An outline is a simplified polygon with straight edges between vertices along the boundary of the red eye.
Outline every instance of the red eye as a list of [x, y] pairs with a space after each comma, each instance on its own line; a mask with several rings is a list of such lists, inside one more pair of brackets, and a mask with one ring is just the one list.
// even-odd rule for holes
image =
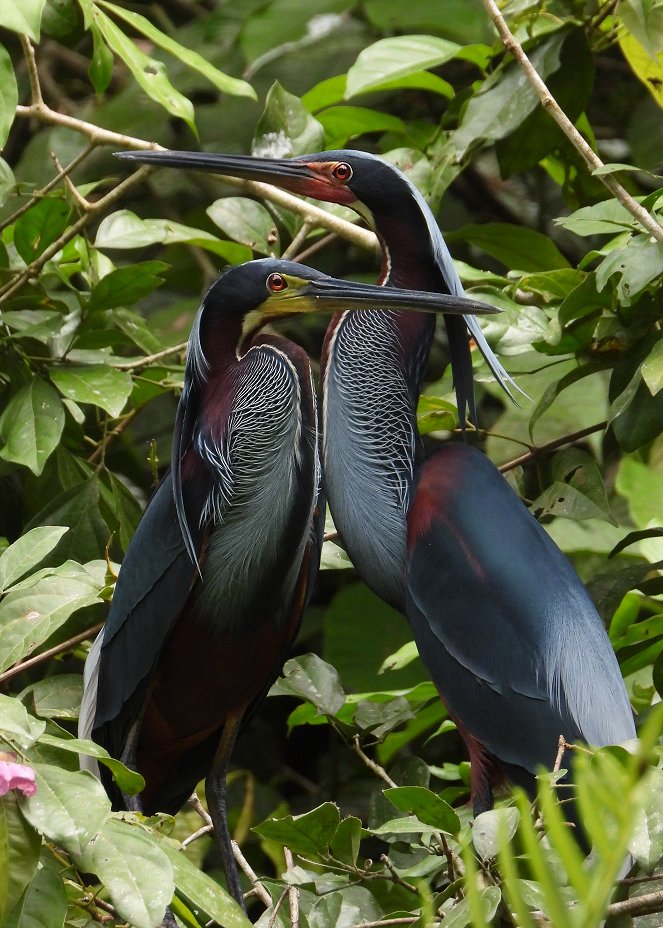
[[353, 175], [352, 167], [348, 163], [340, 162], [334, 166], [331, 173], [334, 178], [339, 181], [345, 183], [351, 179]]
[[267, 288], [274, 293], [284, 291], [289, 286], [287, 281], [280, 273], [271, 273], [267, 279]]

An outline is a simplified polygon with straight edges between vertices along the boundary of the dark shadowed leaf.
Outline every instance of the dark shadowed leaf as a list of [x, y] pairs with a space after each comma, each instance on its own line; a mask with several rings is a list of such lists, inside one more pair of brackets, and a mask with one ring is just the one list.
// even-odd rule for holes
[[115, 269], [101, 279], [92, 291], [90, 302], [90, 309], [94, 311], [100, 311], [111, 308], [130, 305], [141, 299], [163, 284], [163, 277], [157, 276], [169, 268], [164, 262], [156, 261], [138, 262], [128, 267]]
[[466, 225], [446, 236], [448, 241], [464, 240], [471, 243], [496, 258], [508, 268], [531, 272], [538, 272], [570, 267], [569, 263], [549, 237], [532, 229], [504, 223], [485, 223], [478, 225]]
[[279, 819], [268, 819], [252, 829], [262, 837], [276, 841], [288, 847], [295, 853], [306, 855], [318, 855], [326, 853], [333, 839], [340, 822], [340, 813], [337, 805], [331, 802], [327, 802], [309, 812], [299, 816], [289, 816]]
[[331, 853], [336, 857], [346, 863], [352, 866], [356, 865], [357, 857], [359, 853], [362, 829], [362, 825], [361, 820], [354, 816], [348, 816], [341, 821], [337, 829], [330, 846]]
[[385, 703], [366, 700], [361, 701], [357, 706], [355, 714], [355, 724], [364, 731], [370, 731], [374, 738], [380, 740], [389, 732], [396, 727], [416, 717], [415, 716], [407, 700], [402, 697], [398, 697]]
[[71, 214], [71, 207], [60, 197], [45, 197], [32, 207], [17, 220], [14, 229], [14, 243], [17, 250], [25, 262], [29, 263], [43, 253], [49, 245], [56, 241], [63, 232], [67, 225]]
[[6, 924], [6, 928], [62, 928], [67, 914], [68, 901], [62, 877], [55, 866], [42, 866], [35, 874], [19, 903], [12, 912]]
[[56, 554], [61, 558], [69, 557], [82, 560], [91, 555], [103, 556], [111, 535], [110, 530], [99, 512], [99, 479], [96, 475], [87, 480], [79, 483], [62, 492], [34, 517], [31, 524], [60, 525], [69, 525], [70, 529], [56, 548]]
[[271, 690], [271, 695], [287, 695], [296, 696], [309, 702], [316, 707], [318, 712], [334, 716], [345, 703], [345, 696], [335, 668], [314, 654], [308, 654], [301, 657], [288, 660], [284, 666], [283, 675], [274, 685]]

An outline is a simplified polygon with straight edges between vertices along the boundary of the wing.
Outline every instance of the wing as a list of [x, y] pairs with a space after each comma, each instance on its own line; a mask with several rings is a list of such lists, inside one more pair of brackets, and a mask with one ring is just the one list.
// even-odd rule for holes
[[409, 515], [407, 607], [421, 655], [448, 706], [474, 736], [501, 760], [534, 772], [538, 764], [552, 765], [560, 734], [599, 745], [619, 742], [634, 736], [633, 720], [620, 672], [603, 624], [573, 568], [488, 459], [471, 447], [453, 443], [432, 456], [423, 467]]
[[[195, 568], [187, 551], [178, 520], [174, 498], [172, 478], [170, 472], [164, 479], [147, 508], [126, 553], [118, 579], [107, 621], [88, 658], [80, 727], [82, 736], [92, 736], [114, 756], [121, 757], [129, 729], [138, 716], [144, 690], [168, 632], [187, 600], [195, 575]], [[201, 513], [208, 490], [203, 469], [195, 480], [187, 480], [183, 489], [183, 497], [196, 554], [200, 554], [204, 536], [196, 513]]]

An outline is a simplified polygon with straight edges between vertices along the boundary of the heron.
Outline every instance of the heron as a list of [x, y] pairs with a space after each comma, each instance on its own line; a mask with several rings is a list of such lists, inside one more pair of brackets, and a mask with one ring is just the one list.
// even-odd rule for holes
[[[377, 594], [408, 617], [421, 657], [468, 748], [472, 772], [471, 801], [475, 816], [492, 807], [495, 787], [516, 782], [534, 798], [538, 770], [553, 767], [560, 737], [599, 746], [623, 742], [635, 736], [633, 716], [619, 667], [602, 621], [573, 567], [486, 456], [463, 442], [446, 443], [426, 458], [416, 426], [416, 412], [435, 319], [390, 311], [386, 304], [381, 311], [362, 314], [346, 311], [335, 314], [327, 330], [322, 359], [323, 464], [329, 505], [339, 534], [359, 574]], [[291, 192], [354, 208], [376, 232], [383, 253], [379, 281], [386, 295], [394, 286], [463, 294], [463, 288], [435, 218], [419, 191], [396, 166], [375, 154], [335, 149], [282, 160], [210, 153], [156, 150], [120, 153], [123, 158], [148, 164], [200, 170], [274, 184]], [[475, 341], [497, 381], [509, 395], [516, 386], [488, 346], [476, 318], [445, 315], [460, 420], [476, 419], [468, 332]], [[577, 824], [571, 804], [567, 816]]]
[[[337, 280], [293, 262], [264, 259], [234, 267], [219, 277], [204, 297], [189, 338], [183, 388], [175, 419], [170, 470], [150, 501], [129, 546], [120, 571], [107, 620], [86, 661], [79, 728], [82, 737], [91, 738], [144, 777], [145, 785], [137, 799], [123, 794], [105, 768], [95, 769], [117, 809], [176, 814], [202, 779], [229, 889], [240, 905], [244, 903], [226, 818], [226, 775], [236, 737], [277, 676], [294, 639], [318, 569], [324, 519], [315, 392], [308, 355], [292, 341], [259, 331], [267, 322], [294, 314], [347, 308], [367, 313], [386, 301], [381, 287]], [[386, 302], [398, 311], [488, 313], [494, 308], [455, 296], [392, 290]]]

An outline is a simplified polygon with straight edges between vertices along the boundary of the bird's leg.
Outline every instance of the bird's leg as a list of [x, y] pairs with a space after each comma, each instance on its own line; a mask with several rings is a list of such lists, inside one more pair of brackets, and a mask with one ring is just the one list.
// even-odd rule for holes
[[231, 837], [228, 827], [226, 802], [227, 792], [227, 772], [230, 759], [243, 713], [227, 717], [219, 744], [216, 751], [212, 766], [205, 783], [205, 791], [208, 808], [214, 829], [214, 835], [221, 854], [223, 867], [229, 892], [245, 911], [245, 905], [234, 856]]

